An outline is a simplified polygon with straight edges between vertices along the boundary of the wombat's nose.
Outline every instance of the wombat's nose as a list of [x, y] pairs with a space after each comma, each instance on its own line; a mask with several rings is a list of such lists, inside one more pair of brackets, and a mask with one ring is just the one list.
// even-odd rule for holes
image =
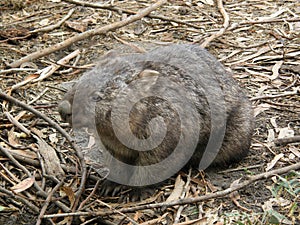
[[72, 112], [72, 107], [69, 101], [65, 100], [61, 102], [60, 102], [58, 106], [58, 110], [60, 114], [62, 119], [67, 122], [69, 123], [71, 122]]

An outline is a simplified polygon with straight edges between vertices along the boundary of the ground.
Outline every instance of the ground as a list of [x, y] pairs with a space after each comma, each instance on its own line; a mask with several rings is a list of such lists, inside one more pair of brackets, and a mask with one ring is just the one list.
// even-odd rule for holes
[[[199, 172], [182, 171], [179, 176], [171, 178], [157, 188], [157, 192], [142, 202], [128, 200], [123, 192], [123, 198], [100, 197], [98, 191], [94, 189], [97, 180], [92, 171], [87, 182], [82, 182], [82, 162], [79, 155], [57, 129], [22, 106], [18, 106], [1, 95], [0, 154], [0, 224], [300, 224], [299, 198], [300, 178], [299, 168], [300, 150], [299, 138], [295, 138], [289, 143], [277, 143], [279, 138], [287, 138], [300, 135], [300, 92], [299, 88], [300, 56], [300, 4], [298, 0], [273, 0], [261, 1], [251, 0], [241, 1], [225, 0], [222, 7], [213, 0], [169, 1], [148, 16], [120, 28], [108, 30], [101, 34], [91, 35], [71, 43], [62, 49], [57, 49], [27, 61], [17, 62], [23, 57], [35, 52], [39, 52], [84, 32], [125, 20], [132, 14], [151, 5], [156, 1], [111, 1], [105, 2], [89, 1], [95, 4], [108, 4], [108, 7], [83, 6], [77, 1], [47, 0], [1, 0], [0, 5], [0, 81], [0, 91], [42, 112], [69, 132], [71, 128], [61, 120], [56, 106], [64, 94], [63, 88], [68, 82], [81, 76], [102, 54], [125, 43], [145, 43], [156, 44], [162, 42], [201, 44], [229, 69], [248, 95], [253, 105], [255, 116], [255, 128], [249, 155], [240, 162], [224, 170]], [[276, 171], [271, 175], [258, 178], [247, 185], [243, 185], [231, 194], [226, 193], [200, 201], [191, 201], [198, 197], [235, 187], [250, 179], [267, 171], [271, 171], [293, 165], [295, 170]], [[167, 199], [171, 192], [175, 201], [181, 198], [191, 198], [189, 204], [169, 206]], [[53, 160], [56, 155], [58, 163], [53, 171], [47, 170]], [[69, 212], [70, 209], [76, 215], [72, 217], [57, 214]], [[70, 60], [58, 61], [77, 50]], [[129, 211], [131, 206], [141, 206], [141, 208]], [[46, 71], [47, 67], [52, 68], [54, 72]], [[162, 203], [154, 208], [152, 203]], [[58, 24], [67, 15], [66, 20]], [[44, 73], [49, 77], [41, 77]], [[86, 185], [84, 190], [80, 184]]]

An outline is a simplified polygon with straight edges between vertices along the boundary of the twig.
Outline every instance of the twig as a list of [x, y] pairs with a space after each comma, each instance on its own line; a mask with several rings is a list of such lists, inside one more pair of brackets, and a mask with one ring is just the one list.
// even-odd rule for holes
[[42, 218], [46, 211], [48, 206], [50, 203], [52, 197], [55, 192], [63, 185], [64, 181], [63, 180], [61, 181], [52, 189], [48, 195], [42, 208], [40, 211], [40, 213], [37, 220], [36, 225], [40, 225], [42, 221]]
[[14, 62], [9, 64], [8, 66], [13, 67], [17, 67], [21, 65], [22, 63], [30, 61], [49, 54], [55, 52], [55, 51], [63, 49], [78, 41], [88, 38], [95, 35], [105, 34], [109, 31], [115, 30], [138, 20], [147, 15], [151, 12], [155, 10], [167, 2], [167, 0], [160, 0], [158, 1], [152, 5], [142, 10], [138, 13], [127, 18], [121, 21], [116, 22], [105, 26], [96, 28], [79, 34], [72, 37], [62, 42], [56, 44], [50, 47], [38, 51], [28, 55]]
[[63, 18], [57, 23], [56, 24], [41, 28], [33, 30], [34, 31], [30, 31], [31, 34], [34, 34], [40, 32], [48, 32], [57, 28], [61, 26], [66, 20], [70, 18], [73, 13], [74, 13], [75, 9], [71, 9], [65, 17]]
[[224, 34], [229, 25], [229, 16], [226, 11], [224, 7], [223, 6], [223, 0], [217, 0], [217, 2], [218, 8], [224, 19], [223, 26], [220, 30], [212, 35], [204, 41], [200, 46], [204, 48], [207, 47], [210, 42], [215, 39], [219, 37]]
[[50, 76], [58, 69], [61, 67], [60, 64], [65, 64], [71, 60], [73, 58], [80, 54], [80, 50], [77, 49], [58, 61], [57, 64], [53, 64], [43, 69], [38, 71], [37, 73], [41, 75], [40, 76], [32, 81], [33, 82], [37, 82], [49, 77]]
[[[103, 4], [79, 1], [80, 0], [63, 0], [66, 2], [74, 4], [83, 6], [84, 7], [99, 8], [101, 9], [113, 11], [119, 13], [124, 13], [128, 14], [133, 15], [137, 14], [137, 12], [121, 8], [116, 7], [109, 4]], [[173, 18], [167, 17], [160, 15], [156, 15], [151, 14], [144, 16], [150, 18], [164, 20], [162, 21], [174, 22], [179, 24], [183, 24], [197, 29], [202, 29], [203, 27], [193, 24], [180, 20]]]
[[257, 168], [261, 168], [261, 167], [265, 165], [263, 164], [256, 164], [258, 165], [253, 165], [244, 167], [240, 167], [236, 168], [228, 169], [220, 171], [217, 173], [222, 174], [229, 173], [239, 171], [243, 171]]
[[300, 18], [298, 17], [294, 17], [296, 18], [290, 18], [274, 19], [269, 19], [257, 21], [243, 21], [239, 23], [233, 23], [228, 29], [228, 31], [231, 31], [239, 28], [243, 26], [244, 25], [250, 25], [259, 24], [270, 23], [287, 22], [296, 22], [300, 21]]
[[[294, 17], [296, 18], [289, 18], [273, 19], [269, 19], [257, 21], [244, 21], [237, 24], [239, 25], [256, 24], [270, 23], [287, 22], [296, 22], [300, 21], [300, 18], [298, 17]], [[231, 28], [228, 29], [231, 30]]]
[[107, 207], [112, 211], [117, 214], [121, 214], [120, 215], [125, 217], [126, 218], [134, 225], [138, 225], [135, 221], [125, 214], [116, 209], [113, 208], [108, 204], [102, 201], [99, 201], [100, 203]]
[[[32, 175], [28, 169], [21, 164], [12, 156], [8, 150], [0, 145], [0, 150], [10, 159], [13, 164], [14, 164], [20, 169], [26, 173], [28, 177], [32, 177]], [[38, 188], [36, 189], [43, 191], [38, 185], [39, 184], [35, 183]]]
[[275, 139], [274, 142], [276, 145], [284, 145], [290, 143], [300, 142], [300, 135], [296, 136], [287, 138], [283, 138]]
[[[82, 177], [80, 185], [78, 192], [82, 191], [86, 180], [86, 166], [82, 153], [80, 149], [72, 139], [70, 135], [55, 122], [45, 115], [26, 104], [21, 102], [18, 100], [0, 91], [0, 99], [4, 99], [25, 109], [31, 112], [40, 118], [41, 118], [46, 121], [63, 135], [70, 143], [75, 150], [79, 159], [80, 159], [81, 164], [82, 168]], [[28, 176], [30, 176], [30, 172], [16, 160], [15, 159], [10, 153], [10, 152], [0, 146], [0, 148], [4, 154], [8, 156], [16, 165], [24, 171], [25, 171]], [[70, 211], [70, 209], [59, 201], [56, 201], [58, 202], [54, 202], [66, 212]], [[43, 197], [47, 197], [47, 193], [42, 190], [36, 182], [35, 181], [35, 186], [41, 194]]]
[[0, 186], [0, 191], [3, 195], [3, 193], [7, 195], [11, 198], [15, 199], [20, 202], [21, 202], [25, 205], [26, 205], [32, 210], [36, 213], [37, 213], [41, 210], [39, 208], [27, 200], [26, 199], [14, 194], [14, 193]]
[[44, 162], [40, 153], [37, 149], [36, 151], [37, 157], [39, 161], [39, 164], [41, 168], [42, 176], [41, 186], [44, 191], [45, 189], [46, 180], [46, 176], [47, 176], [45, 167]]
[[[21, 182], [21, 180], [19, 179], [8, 169], [0, 162], [0, 167], [2, 168], [0, 172], [0, 175], [6, 180], [13, 185], [17, 185], [16, 184]], [[9, 175], [10, 178], [9, 178], [5, 175], [4, 174], [4, 170], [5, 172], [5, 173]]]
[[83, 201], [81, 203], [78, 208], [78, 210], [81, 210], [83, 207], [88, 201], [95, 193], [99, 186], [100, 182], [100, 180], [97, 180], [97, 181], [92, 191], [87, 198]]
[[183, 222], [179, 223], [175, 223], [172, 225], [187, 225], [202, 224], [209, 224], [206, 217], [202, 218], [200, 218], [196, 219]]
[[300, 105], [290, 104], [281, 103], [277, 102], [267, 101], [269, 100], [263, 100], [262, 98], [262, 102], [269, 103], [267, 104], [283, 107], [287, 107], [296, 108], [300, 108]]
[[75, 0], [64, 0], [62, 1], [67, 2], [73, 4], [79, 5], [85, 7], [85, 6], [93, 8], [97, 8], [109, 10], [116, 11], [118, 10], [118, 12], [122, 12], [123, 10], [116, 8], [110, 4], [102, 4], [96, 3], [86, 2]]
[[[32, 177], [32, 174], [27, 169], [27, 168], [22, 165], [12, 156], [8, 150], [0, 145], [0, 151], [2, 151], [16, 166], [26, 173], [28, 177]], [[35, 180], [34, 182], [34, 187], [38, 190], [38, 194], [46, 198], [47, 198], [48, 195], [47, 194], [38, 184]], [[55, 204], [63, 210], [63, 211], [68, 212], [71, 210], [64, 204], [58, 201], [55, 201]]]
[[[89, 220], [86, 220], [86, 221], [80, 224], [80, 225], [84, 225], [91, 224], [91, 222], [94, 222], [92, 221], [99, 219], [96, 217], [93, 218]], [[96, 223], [95, 222], [95, 224], [96, 224]], [[98, 223], [97, 222], [97, 224], [98, 224]], [[106, 223], [105, 222], [105, 224], [106, 224]]]
[[112, 35], [113, 37], [120, 42], [125, 45], [129, 47], [133, 50], [138, 53], [144, 53], [147, 51], [144, 48], [134, 44], [126, 41], [120, 38], [113, 34]]
[[[48, 117], [37, 110], [26, 104], [8, 95], [1, 91], [0, 92], [0, 99], [3, 99], [8, 101], [25, 109], [29, 111], [38, 117], [46, 121], [47, 122], [63, 135], [72, 145], [76, 151], [80, 151], [79, 147], [75, 144], [74, 144], [71, 136], [55, 122]], [[83, 154], [78, 154], [81, 155]]]
[[[227, 195], [232, 192], [244, 188], [257, 181], [262, 179], [266, 179], [275, 175], [286, 173], [290, 171], [300, 169], [300, 162], [295, 164], [281, 168], [266, 172], [256, 175], [248, 177], [248, 180], [240, 183], [234, 187], [231, 187], [224, 190], [193, 198], [189, 198], [168, 202], [156, 203], [145, 205], [137, 206], [129, 208], [124, 208], [117, 211], [119, 212], [126, 213], [131, 212], [135, 212], [139, 210], [150, 209], [154, 208], [167, 207], [178, 205], [190, 204], [199, 202], [210, 199], [215, 198], [221, 197]], [[66, 213], [46, 215], [45, 214], [44, 218], [53, 218], [57, 217], [76, 216], [104, 216], [114, 214], [115, 212], [114, 210], [94, 212], [86, 212]]]
[[28, 105], [31, 105], [32, 104], [43, 96], [49, 89], [47, 86], [41, 93], [29, 102], [28, 101]]
[[[12, 150], [7, 149], [13, 157], [19, 161], [24, 162], [32, 166], [36, 166], [34, 167], [40, 166], [40, 162], [38, 160], [24, 157], [24, 156], [19, 154]], [[76, 168], [74, 167], [69, 167], [65, 165], [62, 164], [61, 166], [65, 172], [72, 173], [76, 173]], [[89, 175], [89, 178], [95, 181], [98, 181], [99, 179], [97, 176], [93, 175]], [[13, 148], [16, 146], [13, 146], [8, 142], [0, 137], [0, 140], [4, 141], [6, 144]], [[1, 155], [5, 156], [5, 154], [0, 151], [0, 155]], [[23, 148], [19, 147], [21, 148], [16, 148], [19, 149], [26, 149], [28, 148]]]
[[260, 96], [251, 98], [251, 99], [249, 100], [254, 101], [262, 99], [268, 99], [277, 98], [289, 96], [294, 95], [298, 95], [300, 94], [299, 90], [296, 89], [295, 91], [281, 94], [275, 95]]
[[31, 68], [12, 68], [10, 69], [4, 70], [0, 70], [0, 74], [7, 74], [17, 72], [25, 72], [29, 71], [29, 72], [33, 71], [37, 71], [37, 69]]
[[13, 41], [25, 39], [31, 36], [31, 34], [26, 34], [26, 35], [18, 37], [13, 37], [7, 38], [3, 40], [0, 40], [0, 43], [4, 43], [9, 41]]
[[19, 122], [18, 121], [18, 120], [13, 117], [9, 112], [6, 112], [4, 113], [10, 122], [16, 126], [22, 131], [28, 135], [30, 135], [31, 132]]

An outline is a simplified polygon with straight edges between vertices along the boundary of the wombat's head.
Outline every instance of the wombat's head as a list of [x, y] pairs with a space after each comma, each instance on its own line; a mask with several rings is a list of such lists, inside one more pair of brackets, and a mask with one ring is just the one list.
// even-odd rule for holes
[[70, 124], [73, 128], [86, 127], [92, 127], [95, 122], [95, 107], [94, 105], [98, 97], [98, 93], [93, 86], [89, 83], [82, 83], [76, 82], [73, 86], [65, 95], [61, 102], [60, 102], [58, 106], [58, 110], [62, 119]]
[[[63, 120], [71, 124], [73, 128], [76, 127], [78, 128], [83, 127], [95, 127], [95, 105], [98, 101], [103, 99], [103, 95], [104, 96], [111, 99], [113, 96], [112, 89], [115, 93], [120, 87], [122, 85], [117, 82], [112, 82], [112, 78], [118, 75], [120, 76], [123, 71], [128, 70], [128, 66], [126, 62], [120, 62], [120, 58], [118, 56], [115, 52], [109, 52], [100, 59], [96, 67], [84, 74], [67, 92], [58, 106], [58, 110]], [[121, 83], [124, 85], [124, 82], [118, 82]]]

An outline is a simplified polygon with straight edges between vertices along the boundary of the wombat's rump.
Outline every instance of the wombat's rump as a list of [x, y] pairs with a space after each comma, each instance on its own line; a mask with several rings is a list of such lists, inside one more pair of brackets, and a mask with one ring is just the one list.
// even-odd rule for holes
[[[130, 166], [132, 170], [126, 179], [138, 180], [142, 177], [148, 176], [150, 180], [155, 180], [155, 174], [159, 174], [166, 179], [172, 169], [172, 175], [185, 165], [190, 165], [196, 168], [200, 165], [204, 169], [209, 165], [225, 167], [232, 163], [240, 160], [247, 154], [250, 144], [253, 118], [251, 104], [236, 82], [217, 60], [205, 50], [197, 46], [188, 44], [174, 45], [159, 47], [145, 53], [120, 54], [112, 53], [103, 57], [95, 68], [84, 75], [65, 96], [59, 107], [62, 117], [68, 121], [72, 121], [74, 127], [87, 127], [96, 129], [103, 146], [115, 160]], [[142, 171], [134, 168], [157, 166], [161, 161], [163, 165], [153, 173]], [[110, 171], [116, 170], [122, 175], [122, 167], [110, 165]], [[88, 152], [84, 153], [92, 160], [100, 161]], [[128, 184], [137, 185], [133, 180]]]

